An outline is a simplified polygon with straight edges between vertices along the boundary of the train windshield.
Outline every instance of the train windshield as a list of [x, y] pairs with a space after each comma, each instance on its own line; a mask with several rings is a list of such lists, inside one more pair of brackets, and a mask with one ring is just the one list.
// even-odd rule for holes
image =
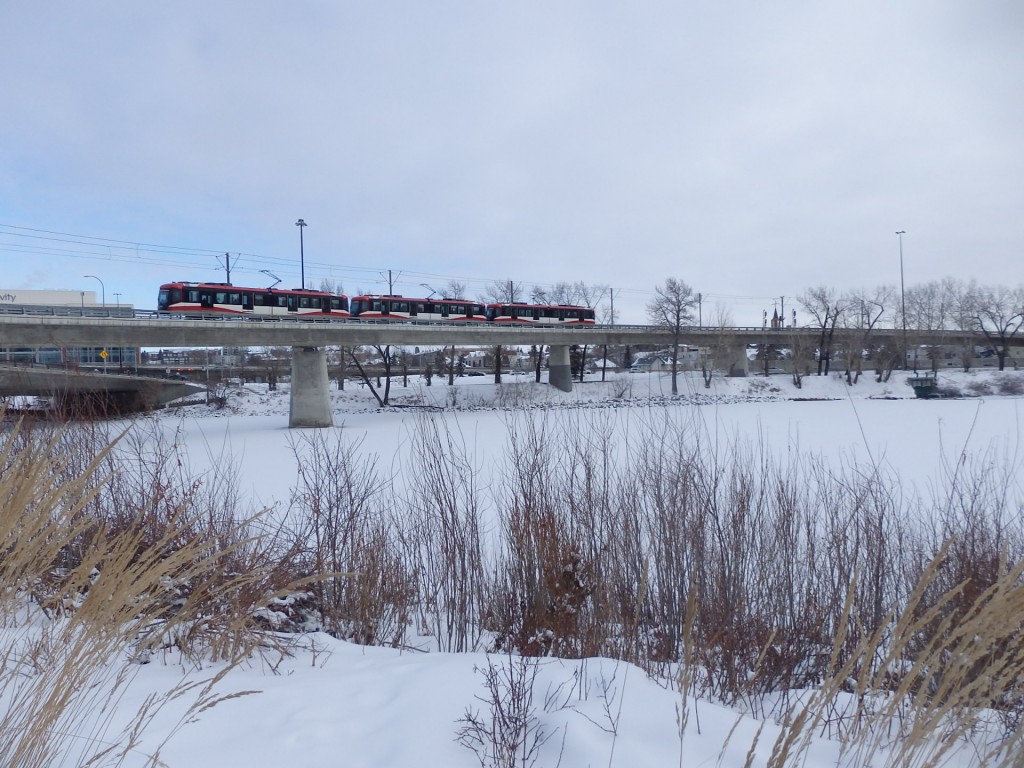
[[174, 288], [161, 288], [158, 295], [158, 302], [157, 306], [158, 310], [165, 310], [171, 305], [182, 302], [182, 290]]

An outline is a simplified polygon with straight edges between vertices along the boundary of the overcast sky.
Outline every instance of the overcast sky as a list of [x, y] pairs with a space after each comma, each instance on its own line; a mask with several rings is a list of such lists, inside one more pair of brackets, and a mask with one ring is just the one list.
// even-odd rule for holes
[[1024, 5], [1019, 0], [812, 2], [413, 2], [72, 2], [6, 3], [0, 13], [0, 288], [97, 290], [101, 277], [108, 299], [152, 309], [161, 281], [225, 279], [216, 254], [231, 252], [235, 285], [266, 285], [268, 268], [288, 286], [299, 284], [299, 217], [303, 218], [306, 283], [340, 280], [347, 292], [386, 289], [381, 273], [393, 270], [396, 292], [411, 296], [458, 278], [477, 294], [489, 281], [510, 279], [528, 286], [578, 280], [612, 286], [622, 322], [641, 322], [654, 285], [672, 275], [704, 294], [703, 312], [727, 303], [737, 324], [760, 324], [761, 312], [820, 283], [844, 289], [900, 284], [898, 231], [902, 229], [906, 285], [949, 276], [1018, 285], [1024, 280]]

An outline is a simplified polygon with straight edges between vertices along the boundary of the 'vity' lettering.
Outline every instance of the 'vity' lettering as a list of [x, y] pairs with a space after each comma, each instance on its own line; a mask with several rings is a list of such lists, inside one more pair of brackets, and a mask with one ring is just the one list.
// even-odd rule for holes
[[16, 295], [12, 293], [7, 293], [3, 294], [0, 294], [0, 301], [8, 302], [12, 302], [16, 301]]

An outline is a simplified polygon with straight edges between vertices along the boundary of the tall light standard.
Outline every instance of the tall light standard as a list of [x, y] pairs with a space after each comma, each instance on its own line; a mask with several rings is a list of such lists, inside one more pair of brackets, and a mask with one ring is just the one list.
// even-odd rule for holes
[[903, 229], [894, 233], [898, 236], [899, 242], [901, 289], [901, 305], [902, 325], [903, 347], [904, 360], [903, 363], [905, 370], [908, 347], [907, 349], [907, 327], [905, 303], [904, 277], [902, 235], [906, 233]]
[[89, 278], [95, 279], [99, 282], [101, 286], [102, 305], [105, 309], [105, 286], [102, 280], [96, 276], [92, 275], [84, 275], [84, 277]]
[[307, 224], [301, 217], [295, 224], [300, 228], [300, 266], [301, 288], [305, 289], [304, 272], [304, 252], [303, 231]]

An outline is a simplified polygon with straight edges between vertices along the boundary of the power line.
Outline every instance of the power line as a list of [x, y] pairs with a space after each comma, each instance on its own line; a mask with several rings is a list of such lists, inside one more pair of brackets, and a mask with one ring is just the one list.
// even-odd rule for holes
[[[188, 270], [220, 271], [219, 259], [227, 250], [223, 248], [201, 248], [141, 242], [0, 223], [0, 236], [82, 247], [75, 249], [53, 245], [35, 245], [23, 242], [0, 242], [0, 252], [105, 261]], [[235, 251], [233, 266], [235, 272], [257, 273], [263, 268], [272, 267], [286, 274], [299, 271], [294, 258]], [[380, 263], [369, 266], [341, 265], [312, 260], [305, 264], [330, 277], [342, 276], [342, 280], [364, 281], [380, 274]], [[443, 274], [426, 271], [404, 270], [399, 274], [418, 286], [422, 282], [439, 280], [463, 282], [477, 290], [482, 290], [499, 278]], [[748, 296], [703, 292], [703, 298], [733, 301], [767, 301], [776, 298], [768, 296]], [[616, 286], [619, 296], [648, 297], [654, 295], [654, 289]], [[521, 283], [548, 288], [554, 287], [558, 282], [516, 280]]]

